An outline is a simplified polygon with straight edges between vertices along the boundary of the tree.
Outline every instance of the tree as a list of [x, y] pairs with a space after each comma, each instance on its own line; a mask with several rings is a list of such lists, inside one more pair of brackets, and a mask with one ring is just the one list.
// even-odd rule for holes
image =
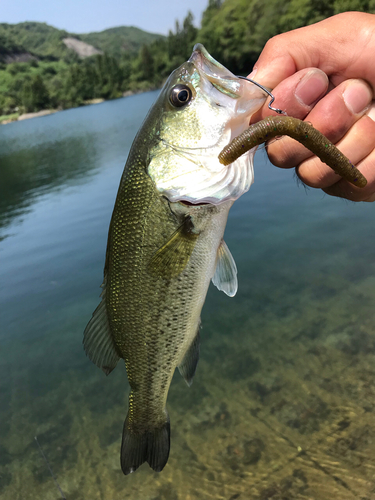
[[374, 12], [375, 6], [375, 0], [335, 0], [333, 6], [334, 14], [349, 11], [353, 11], [370, 12], [368, 13]]
[[30, 80], [26, 80], [23, 85], [22, 94], [22, 104], [27, 112], [32, 112], [48, 108], [50, 104], [50, 100], [48, 91], [40, 75], [33, 75]]
[[134, 66], [135, 74], [135, 79], [138, 81], [145, 81], [154, 82], [154, 59], [152, 53], [150, 49], [147, 45], [143, 45], [140, 50], [139, 54]]

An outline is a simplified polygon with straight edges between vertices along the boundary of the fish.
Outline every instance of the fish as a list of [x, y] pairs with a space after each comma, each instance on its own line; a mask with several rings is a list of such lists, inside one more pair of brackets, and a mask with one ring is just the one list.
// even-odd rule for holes
[[123, 429], [121, 448], [121, 468], [125, 475], [132, 473], [146, 461], [154, 471], [160, 472], [167, 463], [170, 447], [170, 421], [166, 407], [168, 392], [176, 366], [189, 387], [192, 383], [199, 357], [201, 312], [210, 282], [230, 297], [235, 296], [238, 286], [236, 264], [223, 238], [229, 210], [236, 199], [249, 189], [253, 181], [253, 150], [227, 166], [223, 166], [217, 157], [225, 145], [246, 129], [252, 114], [264, 104], [266, 96], [262, 90], [238, 78], [213, 58], [201, 44], [196, 44], [190, 58], [170, 75], [134, 140], [121, 179], [109, 229], [102, 287], [101, 300], [85, 329], [83, 343], [86, 354], [107, 375], [115, 368], [120, 358], [124, 359], [130, 388], [129, 406]]

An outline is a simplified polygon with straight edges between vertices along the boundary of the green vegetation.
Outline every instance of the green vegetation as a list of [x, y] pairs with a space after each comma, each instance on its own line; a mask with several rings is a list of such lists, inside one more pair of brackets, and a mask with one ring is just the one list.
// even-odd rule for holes
[[200, 41], [204, 44], [209, 52], [222, 63], [236, 73], [249, 73], [268, 39], [275, 35], [317, 22], [338, 13], [353, 10], [368, 12], [375, 12], [375, 0], [269, 0], [265, 2], [261, 0], [209, 0], [209, 4], [203, 15], [202, 24], [199, 34]]
[[[125, 91], [147, 90], [161, 84], [145, 77], [143, 63], [147, 45], [165, 37], [149, 33], [133, 27], [121, 27], [84, 35], [71, 35], [65, 31], [56, 29], [44, 23], [26, 22], [15, 25], [0, 23], [0, 115], [37, 111], [42, 109], [51, 108], [63, 109], [84, 104], [88, 100], [99, 98], [108, 99], [121, 97]], [[81, 59], [73, 50], [67, 48], [63, 40], [68, 37], [74, 37], [103, 50], [104, 54]], [[9, 63], [9, 57], [15, 61]]]
[[9, 115], [4, 115], [0, 116], [0, 123], [5, 122], [16, 121], [19, 115], [18, 113], [13, 113]]
[[53, 59], [59, 59], [65, 56], [69, 56], [69, 51], [62, 40], [70, 35], [66, 31], [57, 29], [44, 23], [30, 22], [26, 22], [15, 25], [0, 23], [0, 39], [3, 38], [16, 45], [19, 45], [31, 53], [39, 57]]
[[[121, 97], [124, 92], [142, 91], [159, 87], [173, 70], [187, 60], [191, 53], [193, 45], [198, 41], [204, 44], [212, 55], [235, 73], [248, 73], [268, 39], [279, 33], [317, 22], [332, 15], [349, 10], [375, 12], [375, 0], [275, 0], [210, 0], [203, 16], [200, 30], [194, 26], [192, 13], [188, 13], [182, 23], [176, 21], [175, 31], [170, 31], [167, 37], [144, 32], [135, 27], [117, 27], [100, 32], [81, 35], [73, 35], [42, 23], [27, 22], [16, 25], [0, 24], [0, 115], [28, 112], [49, 108], [63, 109], [81, 105], [90, 100], [99, 98], [106, 99]], [[105, 53], [81, 59], [73, 50], [67, 48], [63, 41], [67, 36], [79, 39], [103, 51]], [[15, 62], [9, 63], [11, 57]]]
[[99, 32], [95, 32], [76, 36], [77, 38], [117, 58], [127, 55], [130, 56], [136, 56], [143, 45], [149, 44], [158, 39], [163, 37], [160, 35], [149, 33], [135, 27], [124, 27], [122, 26], [109, 29]]
[[15, 43], [12, 39], [7, 37], [0, 33], [0, 58], [4, 58], [8, 55], [12, 55], [10, 54], [25, 52], [25, 49], [18, 44]]

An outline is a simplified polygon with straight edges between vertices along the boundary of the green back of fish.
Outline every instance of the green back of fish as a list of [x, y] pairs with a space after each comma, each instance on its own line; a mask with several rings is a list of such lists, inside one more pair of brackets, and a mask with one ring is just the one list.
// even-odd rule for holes
[[[112, 334], [119, 353], [125, 360], [129, 382], [133, 390], [133, 405], [129, 413], [129, 424], [142, 428], [152, 427], [165, 421], [164, 410], [168, 387], [182, 349], [186, 349], [185, 337], [191, 310], [190, 301], [196, 300], [186, 287], [186, 282], [195, 279], [187, 270], [185, 274], [180, 272], [185, 268], [194, 247], [194, 236], [189, 237], [184, 230], [185, 216], [174, 214], [167, 200], [161, 197], [147, 173], [148, 153], [154, 139], [153, 132], [157, 123], [159, 111], [156, 105], [135, 141], [122, 178], [112, 218], [108, 241], [106, 300], [108, 316]], [[175, 251], [184, 262], [174, 260], [163, 266], [163, 249], [174, 238], [178, 247]], [[196, 329], [198, 318], [192, 328]], [[147, 123], [151, 123], [153, 127], [147, 127]]]

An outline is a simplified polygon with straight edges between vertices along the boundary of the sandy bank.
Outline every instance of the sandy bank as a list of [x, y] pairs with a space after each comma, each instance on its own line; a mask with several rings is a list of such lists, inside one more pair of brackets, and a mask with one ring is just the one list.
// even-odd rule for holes
[[17, 120], [20, 121], [31, 118], [45, 116], [49, 115], [56, 112], [58, 110], [51, 110], [47, 109], [49, 110], [42, 110], [38, 112], [30, 113], [26, 113], [19, 116]]
[[[56, 112], [60, 111], [60, 109], [46, 109], [48, 110], [43, 110], [36, 112], [31, 113], [27, 113], [19, 115], [15, 113], [11, 115], [5, 116], [3, 120], [0, 119], [0, 125], [8, 124], [16, 121], [20, 121], [31, 118], [46, 116]], [[129, 90], [123, 93], [121, 97], [127, 97], [138, 94], [146, 92], [153, 90], [157, 90], [155, 88], [151, 88], [146, 90], [137, 90], [133, 91]], [[106, 101], [106, 99], [100, 98], [93, 98], [95, 99], [88, 100], [83, 103], [83, 105], [88, 105], [99, 104]], [[72, 107], [67, 109], [73, 109]]]

